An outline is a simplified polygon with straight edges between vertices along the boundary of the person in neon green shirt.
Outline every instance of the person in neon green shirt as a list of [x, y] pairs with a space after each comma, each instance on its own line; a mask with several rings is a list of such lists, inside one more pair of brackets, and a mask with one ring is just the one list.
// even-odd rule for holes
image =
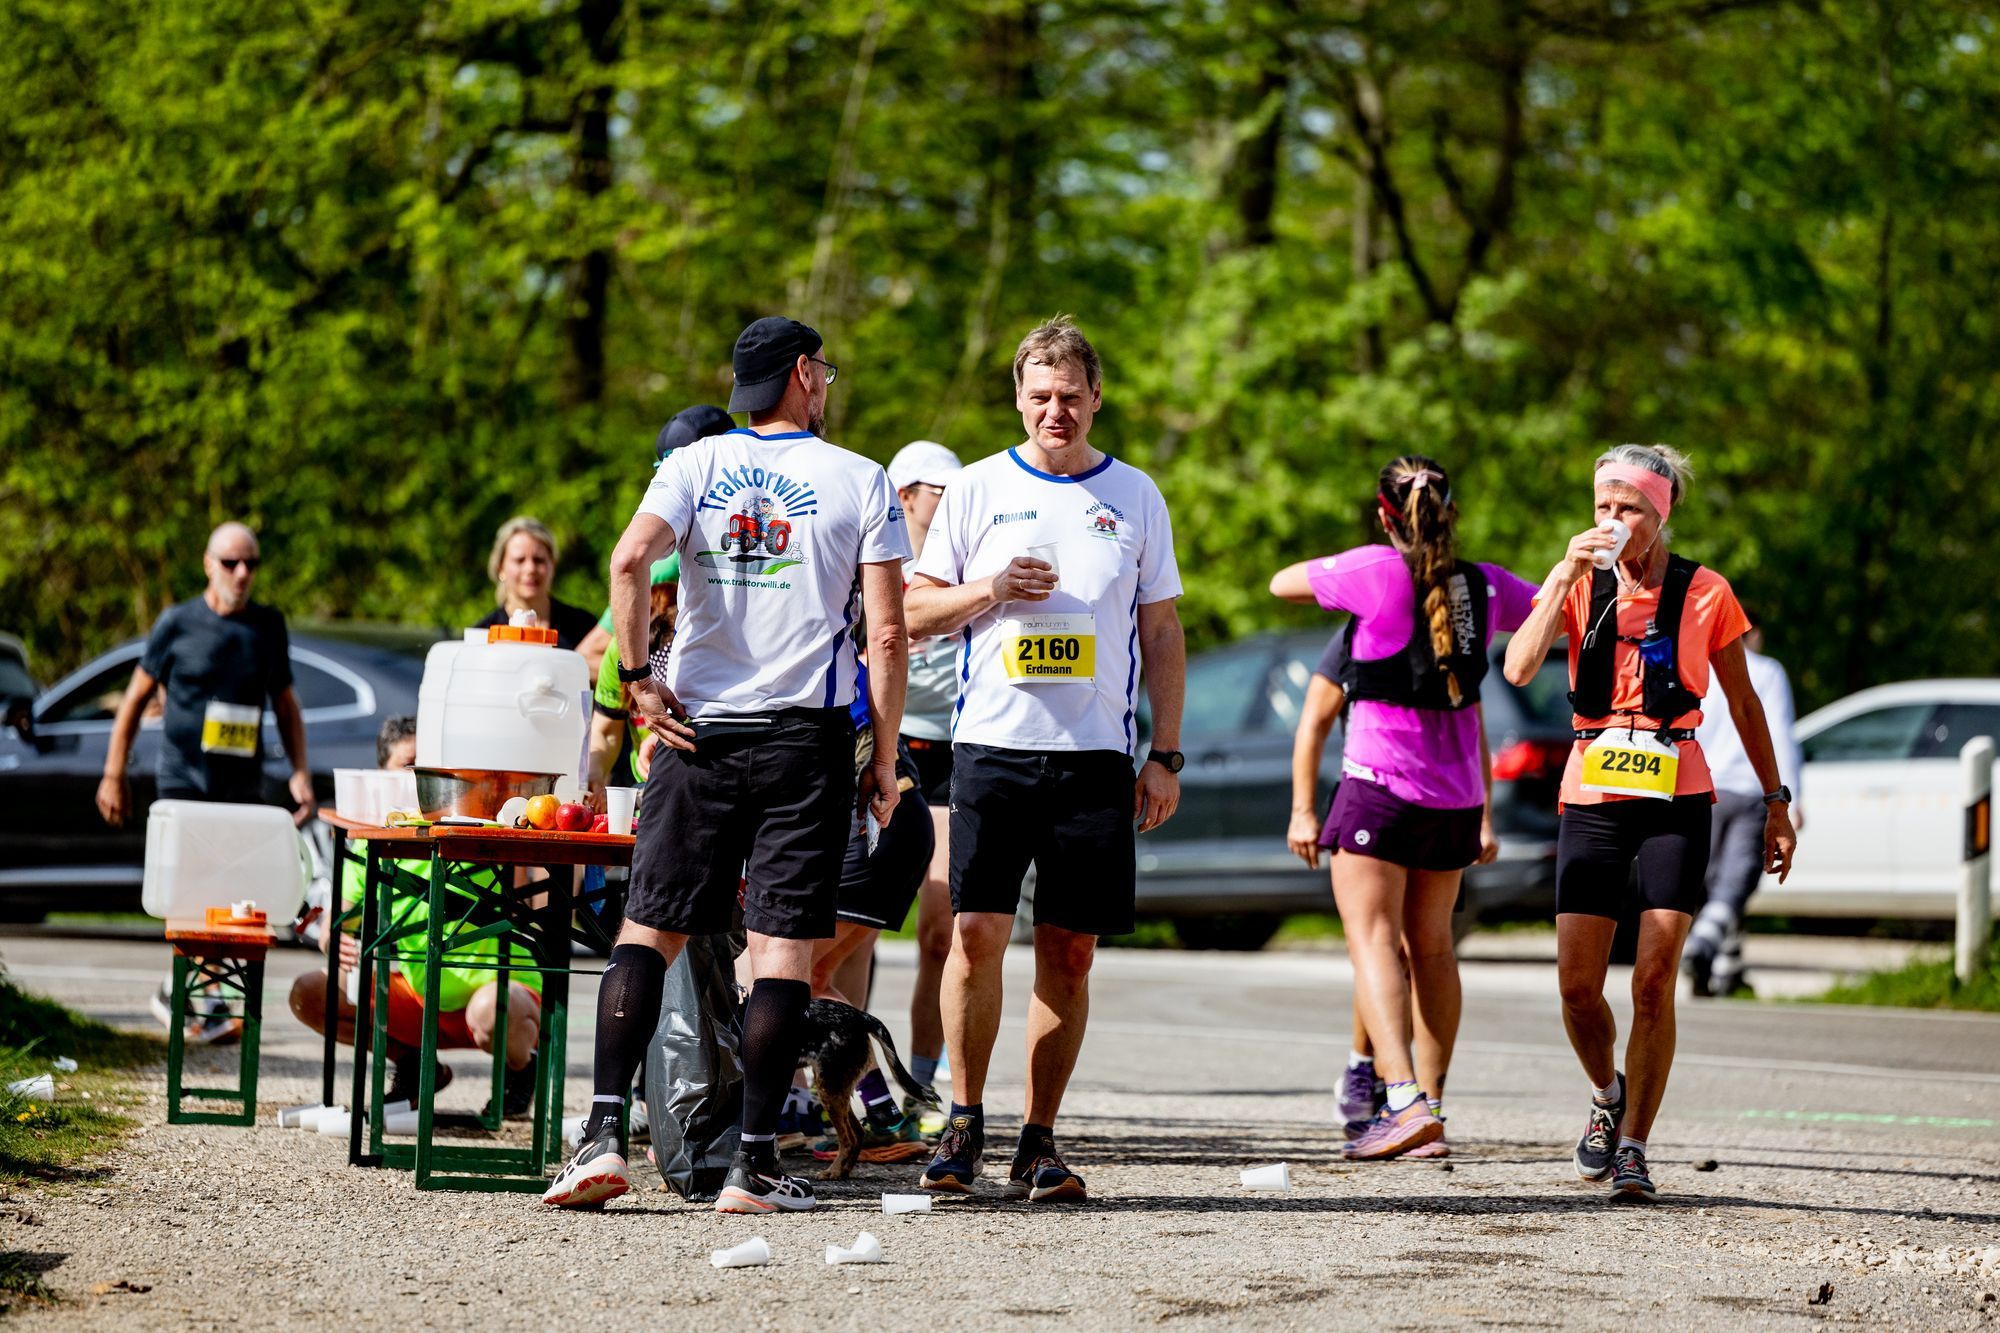
[[[492, 1052], [498, 1026], [499, 974], [490, 967], [454, 965], [450, 960], [494, 962], [499, 958], [500, 940], [486, 939], [452, 950], [440, 972], [439, 1049], [472, 1048]], [[509, 940], [509, 999], [505, 1114], [524, 1115], [533, 1105], [532, 1063], [540, 1037], [542, 979], [525, 944]], [[422, 962], [403, 959], [391, 979], [387, 1019], [388, 1049], [394, 1072], [385, 1100], [392, 1104], [412, 1097], [417, 1083], [427, 968]], [[344, 865], [341, 900], [350, 906], [343, 919], [340, 968], [344, 974], [359, 964], [358, 924], [364, 893], [366, 842], [356, 840], [350, 849], [364, 861]], [[305, 972], [295, 981], [288, 998], [294, 1016], [315, 1032], [325, 1033], [325, 969]], [[415, 750], [415, 720], [407, 716], [386, 719], [377, 742], [378, 762], [386, 770], [412, 767]], [[393, 909], [397, 923], [420, 927], [428, 922], [428, 903], [414, 897], [397, 897]], [[339, 1001], [338, 1040], [351, 1046], [356, 1012], [343, 985]], [[422, 949], [421, 937], [405, 937], [397, 951], [405, 954]], [[405, 868], [427, 881], [429, 863], [406, 862]], [[450, 1068], [439, 1065], [438, 1088], [450, 1081]]]

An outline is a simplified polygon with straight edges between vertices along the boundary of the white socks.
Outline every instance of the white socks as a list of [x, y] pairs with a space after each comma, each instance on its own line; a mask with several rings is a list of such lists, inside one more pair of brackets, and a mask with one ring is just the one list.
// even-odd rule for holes
[[1386, 1106], [1390, 1113], [1399, 1113], [1417, 1101], [1422, 1095], [1419, 1085], [1413, 1081], [1391, 1083], [1386, 1086]]
[[1622, 1077], [1615, 1075], [1611, 1085], [1601, 1088], [1593, 1087], [1593, 1097], [1599, 1103], [1608, 1106], [1618, 1101], [1622, 1095]]
[[1372, 1056], [1350, 1049], [1346, 1067], [1350, 1070], [1367, 1065], [1373, 1065]]
[[1644, 1140], [1621, 1136], [1618, 1142], [1618, 1150], [1635, 1149], [1643, 1155], [1646, 1151], [1647, 1144]]

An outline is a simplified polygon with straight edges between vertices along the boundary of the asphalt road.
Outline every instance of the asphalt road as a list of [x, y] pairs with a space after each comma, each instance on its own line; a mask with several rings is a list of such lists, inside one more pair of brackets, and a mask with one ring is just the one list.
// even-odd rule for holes
[[[317, 1099], [318, 1047], [283, 1007], [290, 976], [317, 960], [289, 950], [272, 960], [258, 1128], [166, 1127], [158, 1075], [147, 1081], [134, 1111], [145, 1127], [108, 1176], [9, 1204], [6, 1248], [35, 1253], [69, 1303], [25, 1312], [26, 1322], [114, 1327], [328, 1326], [631, 1327], [912, 1329], [958, 1321], [1091, 1328], [1141, 1325], [1630, 1327], [1641, 1321], [1708, 1329], [1857, 1321], [1911, 1328], [1995, 1327], [2000, 1310], [2000, 1018], [1732, 1002], [1683, 1006], [1680, 1062], [1652, 1143], [1659, 1204], [1615, 1207], [1568, 1167], [1587, 1092], [1561, 1033], [1551, 967], [1473, 939], [1466, 968], [1467, 1014], [1446, 1105], [1455, 1156], [1436, 1163], [1344, 1164], [1331, 1123], [1331, 1088], [1347, 1044], [1348, 971], [1340, 955], [1105, 953], [1094, 986], [1092, 1027], [1058, 1133], [1094, 1196], [1085, 1207], [1030, 1207], [990, 1194], [914, 1217], [883, 1217], [878, 1196], [910, 1187], [918, 1166], [864, 1167], [852, 1182], [821, 1186], [822, 1208], [805, 1218], [728, 1219], [648, 1189], [599, 1215], [548, 1216], [531, 1196], [417, 1193], [398, 1172], [350, 1170], [334, 1141], [270, 1126], [276, 1106]], [[0, 940], [0, 956], [17, 979], [113, 1021], [141, 1025], [166, 960], [159, 944], [18, 936]], [[1020, 1106], [1021, 1023], [1030, 960], [1016, 952], [989, 1115], [1003, 1138]], [[885, 946], [876, 1007], [903, 1033], [912, 960], [907, 946]], [[568, 1104], [587, 1099], [593, 987], [579, 979]], [[770, 1268], [716, 1271], [708, 1251], [762, 1233], [776, 1256]], [[866, 1229], [881, 1238], [887, 1264], [829, 1268], [821, 1251]], [[1289, 1161], [1295, 1188], [1282, 1194], [1243, 1191], [1240, 1168]], [[445, 1098], [470, 1110], [484, 1097], [468, 1075]]]

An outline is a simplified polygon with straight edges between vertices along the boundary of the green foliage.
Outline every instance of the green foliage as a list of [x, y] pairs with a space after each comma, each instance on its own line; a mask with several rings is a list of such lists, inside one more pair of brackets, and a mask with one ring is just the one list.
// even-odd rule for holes
[[[109, 1107], [120, 1089], [116, 1072], [163, 1059], [164, 1042], [148, 1034], [119, 1032], [39, 995], [22, 990], [0, 972], [0, 1187], [27, 1181], [61, 1181], [85, 1178], [96, 1169], [85, 1164], [117, 1145], [134, 1122]], [[78, 1071], [55, 1074], [60, 1090], [52, 1103], [5, 1092], [5, 1084], [51, 1071], [51, 1058], [64, 1056], [77, 1061]], [[0, 1292], [36, 1293], [29, 1287], [14, 1284], [6, 1255], [0, 1255]]]
[[1588, 460], [1608, 441], [1665, 438], [1693, 453], [1701, 478], [1677, 522], [1680, 547], [1731, 576], [1811, 704], [1879, 679], [1993, 669], [2000, 287], [1995, 19], [1972, 0], [1820, 4], [1335, 4], [840, 0], [809, 7], [615, 0], [243, 1], [14, 0], [0, 57], [0, 627], [24, 634], [46, 679], [198, 590], [201, 538], [222, 518], [249, 520], [266, 540], [260, 596], [294, 615], [462, 624], [490, 598], [482, 562], [494, 526], [516, 511], [542, 516], [564, 541], [560, 595], [596, 604], [610, 547], [647, 480], [653, 432], [685, 403], [726, 398], [730, 341], [749, 317], [784, 309], [821, 327], [841, 368], [829, 433], [878, 459], [921, 435], [981, 456], [1018, 438], [1007, 364], [1018, 334], [1054, 310], [1076, 313], [1105, 354], [1108, 393], [1096, 440], [1157, 473], [1172, 505], [1197, 643], [1312, 613], [1278, 608], [1262, 589], [1280, 564], [1368, 540], [1373, 472], [1393, 453], [1420, 448], [1453, 468], [1468, 551], [1538, 576], [1586, 519]]
[[2000, 934], [1996, 934], [1988, 949], [1985, 969], [1976, 974], [1971, 984], [1962, 985], [1957, 981], [1951, 955], [1927, 952], [1912, 959], [1901, 968], [1877, 972], [1835, 986], [1814, 999], [1827, 1003], [1878, 1005], [1931, 1009], [1951, 1009], [2000, 1012]]

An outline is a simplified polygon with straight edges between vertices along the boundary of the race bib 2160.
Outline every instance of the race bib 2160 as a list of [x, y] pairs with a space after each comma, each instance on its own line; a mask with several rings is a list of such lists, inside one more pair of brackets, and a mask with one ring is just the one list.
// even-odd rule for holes
[[1006, 675], [1011, 683], [1024, 685], [1095, 680], [1095, 620], [1091, 614], [1050, 614], [1006, 619], [1001, 625], [1001, 647]]

